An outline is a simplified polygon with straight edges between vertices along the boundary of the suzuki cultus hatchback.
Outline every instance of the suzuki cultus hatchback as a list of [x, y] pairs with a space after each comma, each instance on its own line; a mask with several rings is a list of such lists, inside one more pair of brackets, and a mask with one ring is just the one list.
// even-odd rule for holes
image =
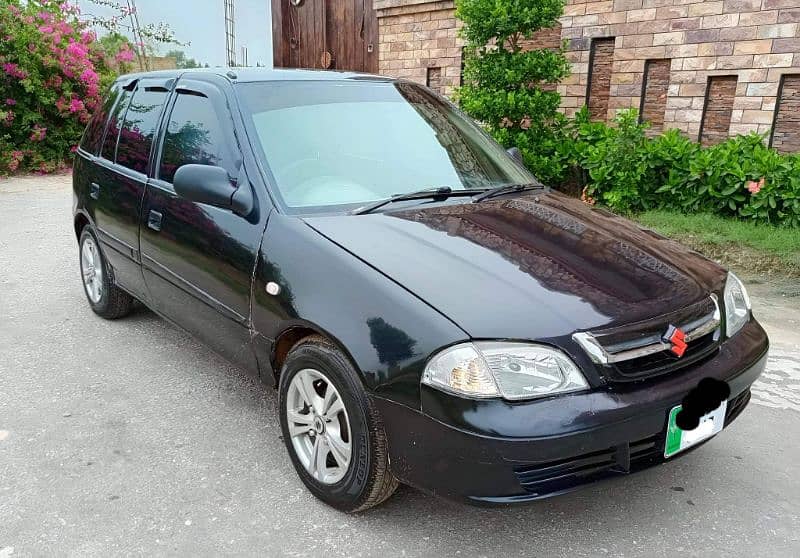
[[713, 437], [742, 412], [766, 360], [768, 337], [752, 315], [746, 289], [736, 277], [706, 258], [631, 222], [542, 186], [522, 165], [451, 104], [417, 83], [360, 74], [241, 69], [150, 73], [120, 77], [85, 132], [74, 166], [74, 220], [82, 279], [89, 304], [97, 314], [108, 319], [124, 317], [136, 299], [278, 389], [284, 442], [301, 481], [320, 499], [346, 512], [362, 510], [388, 499], [400, 481], [437, 495], [477, 503], [521, 502], [564, 492], [600, 478], [623, 475], [669, 460]]

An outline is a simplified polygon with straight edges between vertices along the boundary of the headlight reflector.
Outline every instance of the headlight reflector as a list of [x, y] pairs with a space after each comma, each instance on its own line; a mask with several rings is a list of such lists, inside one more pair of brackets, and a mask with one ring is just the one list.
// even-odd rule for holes
[[750, 319], [751, 305], [748, 294], [744, 285], [735, 274], [729, 272], [726, 281], [724, 293], [724, 301], [726, 317], [726, 331], [727, 337], [731, 337], [741, 329]]
[[576, 365], [563, 353], [551, 347], [531, 344], [503, 342], [476, 342], [453, 346], [437, 354], [426, 367], [422, 382], [446, 391], [471, 397], [502, 397], [509, 400], [527, 399], [587, 389], [588, 384]]

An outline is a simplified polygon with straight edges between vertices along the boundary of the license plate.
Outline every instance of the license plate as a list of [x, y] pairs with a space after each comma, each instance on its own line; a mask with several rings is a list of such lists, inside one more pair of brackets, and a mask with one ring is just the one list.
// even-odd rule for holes
[[668, 419], [666, 442], [664, 454], [666, 459], [713, 436], [722, 430], [724, 422], [727, 405], [727, 401], [723, 401], [717, 409], [701, 417], [698, 427], [692, 430], [683, 430], [678, 427], [675, 422], [678, 412], [683, 408], [679, 405], [671, 409]]

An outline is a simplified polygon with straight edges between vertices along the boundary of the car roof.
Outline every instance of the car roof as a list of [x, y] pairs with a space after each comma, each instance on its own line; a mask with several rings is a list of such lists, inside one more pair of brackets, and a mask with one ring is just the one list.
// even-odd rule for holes
[[119, 77], [119, 81], [129, 82], [148, 77], [177, 78], [184, 74], [206, 74], [220, 76], [234, 83], [289, 81], [394, 81], [393, 78], [372, 74], [344, 71], [319, 70], [311, 69], [285, 69], [230, 67], [218, 67], [214, 68], [205, 68], [162, 70], [127, 74]]

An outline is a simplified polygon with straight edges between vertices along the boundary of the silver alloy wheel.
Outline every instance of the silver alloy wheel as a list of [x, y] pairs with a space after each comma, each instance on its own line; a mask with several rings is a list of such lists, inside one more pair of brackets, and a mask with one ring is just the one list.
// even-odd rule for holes
[[81, 248], [81, 270], [85, 289], [88, 296], [91, 301], [96, 304], [101, 300], [103, 285], [103, 268], [101, 258], [96, 245], [92, 238], [86, 238]]
[[347, 472], [352, 456], [352, 441], [349, 420], [342, 398], [330, 380], [320, 371], [308, 368], [300, 370], [292, 379], [287, 392], [285, 413], [293, 447], [298, 458], [308, 472], [318, 481], [324, 484], [333, 484], [341, 480]]

